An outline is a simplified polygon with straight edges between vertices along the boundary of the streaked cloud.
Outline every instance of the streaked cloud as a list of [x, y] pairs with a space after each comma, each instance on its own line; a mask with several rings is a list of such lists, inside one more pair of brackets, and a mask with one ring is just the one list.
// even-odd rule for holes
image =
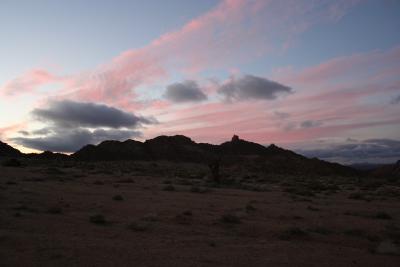
[[[355, 53], [351, 50], [325, 60], [318, 56], [313, 57], [310, 65], [306, 60], [300, 64], [294, 59], [293, 66], [274, 66], [275, 59], [296, 44], [299, 36], [316, 25], [321, 27], [329, 22], [338, 22], [358, 1], [311, 1], [295, 0], [280, 1], [244, 0], [226, 0], [218, 3], [215, 7], [178, 28], [162, 35], [142, 47], [124, 51], [103, 64], [83, 72], [55, 76], [51, 70], [38, 69], [24, 73], [1, 87], [0, 91], [17, 96], [21, 93], [33, 92], [53, 82], [59, 83], [61, 89], [51, 90], [51, 99], [81, 103], [90, 102], [92, 114], [78, 120], [75, 115], [63, 115], [51, 106], [37, 109], [35, 116], [49, 125], [42, 129], [31, 131], [25, 137], [30, 137], [51, 135], [48, 128], [56, 123], [73, 125], [91, 132], [100, 129], [129, 130], [141, 132], [147, 137], [163, 134], [186, 134], [198, 140], [216, 142], [224, 140], [235, 132], [243, 137], [262, 143], [296, 142], [335, 135], [343, 137], [351, 133], [365, 139], [370, 131], [380, 131], [382, 138], [399, 125], [398, 114], [399, 105], [381, 105], [379, 98], [387, 104], [393, 96], [397, 94], [400, 83], [399, 47]], [[100, 109], [99, 113], [112, 114], [96, 106], [105, 104], [121, 111], [113, 114], [120, 119], [112, 123], [105, 115], [97, 121], [90, 117]], [[202, 85], [205, 77], [211, 77], [216, 74], [213, 86], [206, 88]], [[162, 95], [156, 88], [164, 88], [168, 85], [177, 87]], [[10, 136], [28, 128], [20, 127], [2, 136]], [[240, 76], [241, 71], [253, 70], [257, 75]], [[49, 100], [41, 95], [36, 106]], [[161, 123], [152, 125], [151, 116], [155, 116]], [[80, 110], [79, 104], [64, 110]], [[193, 105], [173, 105], [190, 101]], [[282, 72], [268, 72], [275, 67]], [[227, 100], [234, 104], [218, 101], [222, 99]], [[135, 115], [126, 117], [123, 113]], [[231, 79], [225, 78], [234, 73]]]
[[41, 86], [48, 84], [52, 82], [60, 81], [62, 79], [46, 70], [42, 69], [33, 69], [12, 80], [1, 86], [0, 87], [0, 96], [2, 94], [7, 96], [18, 95], [25, 93], [34, 92]]
[[[47, 70], [34, 70], [24, 74], [3, 86], [0, 91], [11, 91], [16, 94], [36, 90], [40, 85], [56, 81], [62, 84], [62, 88], [59, 92], [59, 97], [92, 102], [101, 102], [126, 108], [135, 104], [137, 97], [135, 90], [141, 86], [153, 84], [170, 76], [171, 72], [176, 71], [186, 73], [197, 73], [204, 70], [221, 69], [225, 68], [285, 49], [298, 35], [314, 25], [324, 21], [336, 21], [355, 5], [357, 1], [340, 0], [332, 2], [327, 0], [311, 2], [305, 0], [269, 1], [256, 0], [252, 1], [238, 0], [223, 0], [209, 11], [191, 20], [180, 28], [163, 34], [142, 48], [124, 51], [109, 62], [90, 70], [76, 74], [56, 76]], [[14, 88], [24, 88], [18, 91]]]

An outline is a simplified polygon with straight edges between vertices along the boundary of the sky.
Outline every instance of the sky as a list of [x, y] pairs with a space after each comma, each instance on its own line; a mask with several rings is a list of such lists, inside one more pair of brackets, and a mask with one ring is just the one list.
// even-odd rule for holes
[[400, 159], [400, 5], [398, 0], [177, 0], [164, 1], [146, 0], [95, 1], [4, 0], [0, 7], [0, 139], [25, 152], [53, 151], [71, 153], [88, 144], [96, 144], [107, 139], [124, 140], [128, 139], [145, 140], [161, 135], [184, 134], [195, 141], [218, 144], [228, 140], [236, 133], [243, 139], [267, 145], [273, 143], [308, 156], [347, 164], [364, 162], [387, 163]]

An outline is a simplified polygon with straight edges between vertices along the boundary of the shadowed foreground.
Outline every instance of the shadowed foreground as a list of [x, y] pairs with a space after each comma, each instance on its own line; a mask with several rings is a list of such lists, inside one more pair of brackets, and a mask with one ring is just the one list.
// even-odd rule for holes
[[46, 163], [40, 162], [20, 168], [0, 167], [2, 175], [0, 183], [0, 257], [2, 266], [398, 266], [399, 261], [400, 221], [400, 188], [392, 185], [361, 185], [356, 178], [325, 178], [321, 180], [304, 177], [275, 176], [267, 177], [248, 176], [222, 169], [222, 177], [228, 176], [232, 178], [229, 183], [217, 185], [207, 181], [208, 170], [204, 165], [188, 164], [176, 164], [164, 162]]

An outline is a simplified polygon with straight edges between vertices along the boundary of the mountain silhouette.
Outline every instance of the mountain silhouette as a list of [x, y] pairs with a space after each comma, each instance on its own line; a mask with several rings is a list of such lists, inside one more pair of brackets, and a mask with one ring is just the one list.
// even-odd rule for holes
[[26, 155], [27, 157], [44, 160], [67, 160], [69, 159], [68, 155], [60, 153], [54, 153], [50, 151], [45, 151], [39, 154], [33, 153]]
[[185, 136], [181, 135], [173, 136], [161, 136], [141, 142], [132, 140], [128, 140], [123, 142], [117, 141], [105, 141], [96, 146], [94, 145], [87, 145], [70, 156], [72, 159], [84, 161], [104, 161], [127, 160], [163, 160], [179, 162], [194, 162], [207, 164], [216, 160], [220, 160], [223, 165], [245, 165], [250, 168], [262, 169], [264, 171], [269, 173], [312, 174], [330, 175], [334, 174], [343, 175], [352, 175], [357, 173], [357, 171], [349, 167], [334, 163], [326, 162], [315, 158], [310, 159], [286, 149], [281, 148], [273, 144], [267, 147], [262, 145], [244, 140], [235, 135], [232, 139], [219, 145], [215, 145], [204, 143], [197, 143]]
[[215, 145], [206, 143], [197, 143], [188, 137], [181, 135], [173, 136], [160, 136], [142, 142], [134, 140], [118, 141], [112, 140], [104, 141], [97, 145], [86, 145], [71, 155], [68, 155], [46, 151], [39, 154], [24, 154], [8, 145], [4, 143], [0, 142], [0, 156], [5, 157], [22, 157], [40, 160], [55, 160], [62, 161], [66, 160], [87, 161], [104, 161], [135, 160], [148, 161], [163, 160], [177, 162], [186, 162], [210, 164], [217, 161], [226, 166], [243, 166], [247, 169], [261, 170], [265, 173], [300, 174], [339, 175], [353, 175], [358, 173], [358, 171], [350, 167], [328, 162], [315, 158], [311, 159], [296, 153], [292, 151], [281, 148], [273, 144], [266, 146], [244, 140], [235, 135], [230, 140], [219, 145]]
[[23, 155], [20, 151], [7, 144], [0, 141], [0, 157], [19, 157]]

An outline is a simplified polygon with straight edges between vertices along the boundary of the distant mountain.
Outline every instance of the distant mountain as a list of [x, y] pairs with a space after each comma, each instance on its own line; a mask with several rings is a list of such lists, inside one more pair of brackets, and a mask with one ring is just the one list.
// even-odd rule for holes
[[142, 142], [132, 140], [128, 140], [123, 142], [115, 141], [105, 141], [96, 146], [94, 145], [88, 145], [71, 155], [71, 159], [86, 161], [117, 160], [166, 160], [180, 162], [196, 162], [209, 163], [217, 160], [226, 165], [247, 165], [251, 168], [261, 169], [266, 172], [275, 173], [308, 174], [317, 174], [328, 175], [332, 174], [345, 175], [352, 175], [358, 172], [353, 169], [339, 164], [326, 162], [315, 158], [309, 159], [292, 151], [283, 149], [273, 144], [267, 147], [251, 142], [243, 140], [235, 135], [231, 141], [225, 142], [220, 145], [215, 145], [203, 143], [197, 143], [185, 136], [179, 135], [174, 136], [161, 136]]
[[367, 163], [356, 163], [349, 165], [347, 165], [357, 170], [364, 171], [371, 171], [383, 166], [385, 164], [379, 164], [369, 163], [365, 162]]
[[20, 151], [14, 148], [7, 144], [0, 141], [0, 157], [19, 157], [23, 155]]
[[386, 178], [396, 180], [396, 179], [400, 179], [400, 160], [393, 164], [387, 164], [375, 169], [375, 170], [372, 171], [371, 174], [376, 177]]

